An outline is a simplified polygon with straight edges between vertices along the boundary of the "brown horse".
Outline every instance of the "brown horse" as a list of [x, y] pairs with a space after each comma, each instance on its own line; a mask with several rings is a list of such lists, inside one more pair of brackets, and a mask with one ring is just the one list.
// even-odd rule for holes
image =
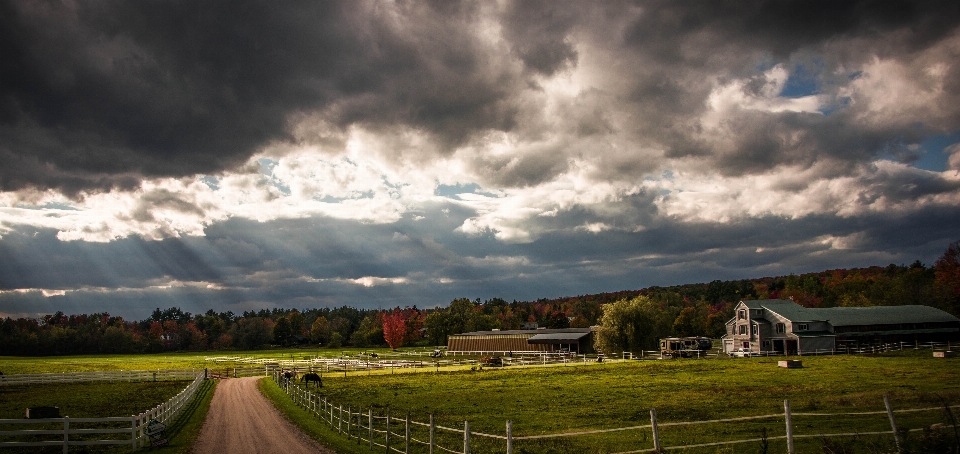
[[302, 376], [301, 381], [305, 382], [305, 386], [309, 386], [310, 382], [316, 382], [318, 388], [323, 386], [321, 377], [315, 373], [307, 373]]

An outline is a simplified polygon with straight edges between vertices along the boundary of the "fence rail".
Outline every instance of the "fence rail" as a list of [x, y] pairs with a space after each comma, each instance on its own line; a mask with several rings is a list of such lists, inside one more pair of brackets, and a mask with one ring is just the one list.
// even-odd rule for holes
[[59, 373], [24, 374], [0, 375], [0, 385], [46, 384], [90, 382], [100, 381], [119, 382], [170, 380], [186, 380], [193, 379], [199, 374], [203, 373], [203, 370], [192, 369], [190, 370], [131, 370], [71, 372]]
[[[781, 440], [786, 440], [788, 454], [795, 454], [793, 442], [800, 439], [863, 436], [890, 436], [899, 448], [900, 434], [924, 429], [898, 429], [895, 415], [942, 411], [946, 409], [958, 409], [960, 405], [901, 409], [894, 410], [885, 395], [884, 402], [887, 410], [833, 413], [819, 412], [791, 412], [789, 400], [784, 400], [784, 413], [695, 421], [658, 422], [655, 409], [650, 409], [650, 423], [632, 426], [557, 433], [514, 436], [512, 421], [506, 421], [504, 434], [493, 434], [471, 431], [469, 421], [464, 421], [462, 427], [449, 427], [437, 424], [432, 413], [428, 422], [412, 421], [408, 413], [402, 418], [391, 416], [389, 407], [383, 415], [375, 415], [373, 409], [364, 409], [335, 404], [284, 378], [280, 370], [272, 374], [274, 380], [298, 406], [307, 410], [334, 430], [359, 444], [366, 443], [371, 451], [378, 447], [387, 453], [394, 452], [406, 454], [414, 452], [470, 454], [472, 444], [479, 440], [487, 444], [476, 452], [504, 452], [511, 454], [518, 443], [591, 436], [630, 431], [643, 431], [651, 437], [645, 442], [636, 441], [647, 437], [632, 437], [633, 442], [648, 445], [616, 453], [624, 454], [725, 446]], [[720, 441], [665, 444], [661, 438], [663, 428], [711, 424], [728, 424], [771, 419], [785, 430], [783, 435], [772, 434], [758, 438], [744, 438]], [[802, 425], [794, 423], [797, 416], [807, 423], [813, 418], [821, 418], [821, 423], [843, 417], [868, 417], [886, 415], [889, 420], [889, 430], [874, 430], [875, 424], [863, 430], [834, 432], [796, 433], [795, 429]], [[955, 420], [945, 427], [958, 427]]]
[[[253, 366], [237, 368], [238, 372], [245, 370], [248, 375], [235, 376], [269, 375], [275, 369], [294, 369], [300, 372], [339, 373], [368, 373], [380, 371], [417, 370], [458, 366], [479, 367], [477, 359], [486, 356], [500, 356], [503, 366], [525, 366], [597, 363], [598, 355], [592, 355], [562, 352], [518, 351], [478, 351], [472, 352], [444, 351], [444, 357], [435, 358], [427, 351], [393, 353], [344, 355], [337, 357], [318, 357], [295, 359], [231, 356], [206, 357], [205, 360], [215, 363], [227, 363], [255, 364], [261, 367]], [[804, 356], [872, 354], [906, 350], [948, 350], [958, 347], [956, 343], [929, 343], [890, 342], [884, 343], [861, 343], [854, 345], [845, 344], [829, 350], [810, 350], [789, 356]], [[615, 362], [631, 360], [661, 360], [666, 357], [658, 350], [631, 351], [603, 354], [603, 362]], [[712, 350], [691, 352], [694, 357], [707, 359], [730, 358], [723, 350], [721, 341]], [[787, 356], [781, 352], [766, 351], [754, 353], [758, 356]], [[222, 376], [233, 376], [232, 369], [220, 369]]]
[[[194, 379], [187, 387], [175, 396], [154, 408], [136, 415], [127, 417], [73, 418], [68, 417], [41, 419], [0, 419], [0, 428], [17, 427], [32, 427], [27, 429], [13, 430], [0, 430], [0, 449], [10, 447], [29, 447], [62, 446], [63, 453], [68, 453], [71, 446], [109, 445], [128, 445], [134, 450], [144, 447], [159, 439], [156, 432], [152, 433], [151, 427], [156, 424], [165, 425], [178, 415], [183, 408], [191, 401], [206, 377], [205, 371], [166, 371], [165, 378], [187, 377]], [[67, 380], [24, 382], [18, 383], [63, 383]], [[150, 380], [154, 378], [152, 371], [149, 375], [141, 375], [141, 381]], [[95, 381], [87, 376], [77, 376], [79, 381]], [[72, 374], [51, 374], [68, 376]], [[12, 438], [20, 440], [7, 441]], [[48, 437], [56, 435], [55, 439]]]

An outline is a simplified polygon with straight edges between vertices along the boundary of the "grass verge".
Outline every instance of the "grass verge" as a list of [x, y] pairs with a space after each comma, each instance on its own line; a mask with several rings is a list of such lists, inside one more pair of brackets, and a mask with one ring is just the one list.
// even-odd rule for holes
[[188, 454], [199, 434], [209, 409], [214, 394], [217, 380], [205, 380], [198, 390], [194, 398], [181, 412], [172, 424], [167, 426], [166, 434], [168, 442], [165, 446], [146, 449], [152, 452], [163, 454]]
[[306, 434], [324, 446], [340, 454], [352, 454], [369, 453], [368, 444], [357, 444], [356, 440], [348, 440], [321, 421], [314, 415], [308, 411], [297, 406], [293, 402], [276, 383], [267, 377], [258, 381], [258, 387], [261, 392], [278, 410], [285, 417]]

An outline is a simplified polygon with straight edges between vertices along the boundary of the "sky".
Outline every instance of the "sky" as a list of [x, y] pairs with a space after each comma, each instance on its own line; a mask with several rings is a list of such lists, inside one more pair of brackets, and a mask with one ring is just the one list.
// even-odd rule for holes
[[178, 307], [193, 313], [283, 308], [444, 306], [454, 298], [524, 300], [865, 266], [934, 262], [960, 234], [960, 2], [658, 1], [263, 1], [0, 1], [0, 316], [107, 312], [133, 320], [146, 319], [154, 308]]

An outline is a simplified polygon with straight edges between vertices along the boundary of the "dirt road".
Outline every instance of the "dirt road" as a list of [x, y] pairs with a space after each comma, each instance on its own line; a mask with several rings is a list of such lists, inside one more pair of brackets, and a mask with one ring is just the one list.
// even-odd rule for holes
[[282, 417], [269, 401], [261, 395], [257, 388], [258, 377], [221, 380], [217, 387], [208, 414], [192, 452], [196, 454], [221, 453], [304, 454], [308, 453], [335, 454], [331, 450], [319, 445]]

